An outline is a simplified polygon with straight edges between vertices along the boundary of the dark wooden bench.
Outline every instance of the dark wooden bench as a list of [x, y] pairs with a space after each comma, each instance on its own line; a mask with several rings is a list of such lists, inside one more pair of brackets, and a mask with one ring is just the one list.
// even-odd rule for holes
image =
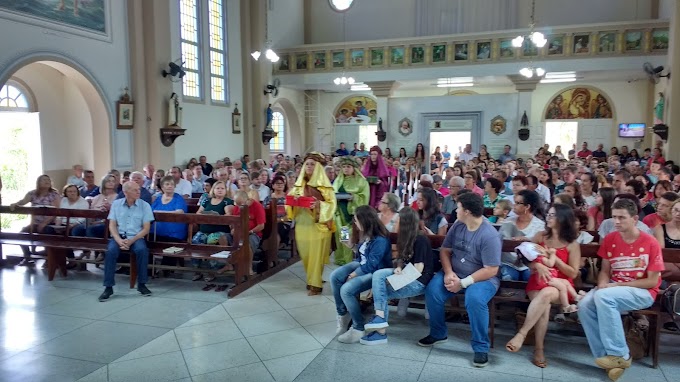
[[[158, 212], [154, 214], [156, 222], [183, 223], [188, 225], [188, 237], [186, 242], [176, 243], [156, 242], [153, 227], [146, 239], [149, 250], [149, 256], [168, 256], [195, 259], [215, 260], [226, 264], [217, 274], [234, 274], [235, 286], [229, 290], [229, 296], [235, 296], [262, 279], [249, 275], [252, 265], [249, 260], [250, 245], [248, 238], [248, 208], [242, 205], [240, 216], [202, 215]], [[106, 251], [108, 244], [108, 221], [107, 221], [104, 238], [71, 237], [66, 229], [60, 234], [46, 234], [30, 232], [23, 233], [0, 232], [0, 244], [38, 246], [46, 248], [48, 265], [48, 278], [52, 281], [58, 268], [63, 276], [67, 276], [66, 263], [66, 253], [73, 250], [94, 251]], [[12, 210], [7, 206], [0, 206], [0, 214], [9, 214], [53, 216], [65, 217], [67, 226], [72, 218], [106, 219], [107, 213], [102, 211], [63, 209], [40, 207], [17, 207]], [[231, 225], [234, 244], [225, 246], [217, 245], [198, 245], [190, 243], [194, 233], [194, 226], [200, 224]], [[134, 288], [136, 280], [136, 256], [130, 256], [130, 287]], [[195, 271], [195, 268], [171, 266], [155, 266], [160, 269], [170, 269], [184, 271]], [[231, 255], [227, 260], [211, 257], [215, 252], [230, 251]], [[163, 250], [170, 247], [182, 248], [182, 251], [174, 253], [164, 253]], [[225, 271], [227, 262], [234, 267], [234, 271]], [[93, 262], [89, 260], [73, 260], [83, 262]]]
[[[503, 304], [521, 304], [527, 306], [530, 302], [525, 292], [527, 283], [520, 281], [501, 281], [499, 291], [489, 303], [489, 334], [492, 348], [494, 345], [495, 323], [501, 312], [499, 306]], [[654, 369], [658, 366], [659, 347], [661, 328], [661, 294], [659, 294], [656, 301], [650, 308], [636, 311], [634, 312], [646, 316], [651, 320], [647, 338], [647, 356], [651, 353]], [[581, 258], [600, 258], [597, 254], [600, 244], [586, 244], [581, 246]], [[680, 263], [680, 249], [663, 249], [664, 262]], [[502, 252], [513, 252], [518, 245], [522, 243], [521, 241], [503, 240]], [[445, 238], [443, 235], [428, 235], [432, 248], [440, 248]], [[447, 306], [446, 311], [465, 312], [465, 308]], [[391, 232], [390, 237], [391, 243], [396, 244], [398, 235]], [[410, 307], [419, 308], [424, 308], [424, 303], [410, 303]], [[590, 290], [591, 286], [582, 286], [577, 289]]]

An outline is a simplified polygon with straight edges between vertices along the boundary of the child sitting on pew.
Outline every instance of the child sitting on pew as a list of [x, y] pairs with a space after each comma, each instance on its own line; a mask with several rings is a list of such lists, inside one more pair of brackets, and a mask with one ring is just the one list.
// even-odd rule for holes
[[488, 218], [491, 223], [498, 225], [502, 224], [512, 210], [512, 205], [508, 199], [504, 199], [499, 201], [498, 201], [493, 209], [493, 216]]
[[541, 289], [547, 286], [551, 286], [555, 288], [559, 291], [562, 313], [575, 313], [578, 309], [577, 304], [570, 304], [570, 297], [573, 301], [577, 302], [586, 294], [582, 292], [577, 293], [573, 286], [565, 279], [558, 278], [558, 271], [555, 267], [556, 255], [556, 249], [552, 248], [546, 248], [537, 244], [525, 242], [516, 248], [519, 258], [527, 262], [539, 262], [550, 268], [551, 278], [548, 282], [539, 281], [539, 285]]

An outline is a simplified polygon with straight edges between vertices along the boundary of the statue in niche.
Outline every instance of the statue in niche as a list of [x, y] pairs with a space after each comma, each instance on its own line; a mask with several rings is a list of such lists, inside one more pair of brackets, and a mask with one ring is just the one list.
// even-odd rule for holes
[[665, 102], [665, 98], [663, 93], [659, 93], [659, 98], [656, 103], [654, 109], [654, 123], [657, 124], [663, 123], [664, 112]]
[[273, 105], [269, 104], [266, 110], [266, 128], [270, 128], [273, 120], [273, 112], [271, 106]]
[[173, 92], [170, 97], [168, 104], [168, 127], [173, 127], [180, 128], [181, 126], [182, 108], [179, 102], [177, 93]]

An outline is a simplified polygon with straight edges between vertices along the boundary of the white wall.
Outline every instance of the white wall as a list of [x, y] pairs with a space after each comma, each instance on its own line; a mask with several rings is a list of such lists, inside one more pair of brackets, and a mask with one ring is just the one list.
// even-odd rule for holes
[[268, 12], [268, 36], [275, 50], [278, 49], [298, 46], [304, 44], [304, 0], [270, 0], [271, 7]]
[[286, 119], [285, 140], [286, 153], [291, 155], [300, 154], [304, 154], [307, 147], [307, 143], [305, 137], [305, 96], [303, 91], [284, 88], [281, 88], [278, 97], [273, 99], [273, 107], [282, 111]]
[[[235, 102], [239, 104], [238, 108], [243, 112], [243, 73], [241, 61], [241, 35], [240, 4], [239, 0], [226, 0], [227, 7], [228, 69], [229, 105], [211, 105], [209, 98], [200, 103], [182, 102], [183, 111], [182, 128], [187, 129], [185, 135], [177, 138], [174, 144], [175, 163], [186, 163], [191, 158], [206, 154], [208, 161], [213, 162], [226, 156], [233, 158], [244, 154], [244, 141], [243, 134], [232, 134], [232, 114]], [[173, 2], [170, 9], [172, 15], [170, 32], [173, 37], [172, 46], [172, 57], [180, 57], [179, 26], [178, 6], [177, 2]], [[182, 84], [178, 81], [174, 86], [174, 92], [182, 94]], [[204, 89], [208, 89], [210, 84], [203, 81]]]
[[[49, 22], [35, 21], [38, 25], [6, 19], [7, 13], [0, 11], [0, 35], [5, 36], [0, 43], [0, 82], [4, 82], [18, 69], [17, 65], [48, 58], [71, 64], [85, 74], [95, 83], [95, 87], [101, 91], [110, 116], [109, 121], [101, 120], [97, 123], [109, 126], [112, 145], [117, 145], [122, 142], [129, 147], [132, 143], [131, 131], [115, 129], [115, 102], [123, 92], [123, 88], [129, 85], [129, 72], [126, 1], [106, 1], [109, 5], [110, 29], [108, 40], [84, 36], [57, 29]], [[129, 157], [121, 158], [121, 151], [113, 148], [113, 165], [130, 162], [133, 150], [124, 150], [122, 154]], [[44, 160], [50, 166], [62, 166], [61, 161]], [[44, 151], [43, 158], [57, 157], [57, 153], [48, 153]], [[69, 161], [65, 168], [70, 168], [73, 162]], [[41, 103], [39, 112], [43, 112]]]
[[[572, 0], [568, 1], [554, 0], [541, 0], [536, 2], [536, 21], [538, 28], [542, 27], [610, 22], [640, 20], [650, 19], [652, 1], [628, 0]], [[519, 0], [519, 26], [525, 28], [529, 24], [530, 18], [531, 0]]]

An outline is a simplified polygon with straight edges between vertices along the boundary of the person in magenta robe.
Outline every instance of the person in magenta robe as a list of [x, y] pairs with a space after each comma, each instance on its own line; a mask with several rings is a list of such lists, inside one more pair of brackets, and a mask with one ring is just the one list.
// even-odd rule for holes
[[362, 173], [369, 183], [370, 193], [369, 205], [377, 209], [385, 192], [389, 191], [389, 171], [383, 160], [382, 151], [379, 146], [373, 146], [370, 150], [369, 160], [365, 162], [362, 169]]

